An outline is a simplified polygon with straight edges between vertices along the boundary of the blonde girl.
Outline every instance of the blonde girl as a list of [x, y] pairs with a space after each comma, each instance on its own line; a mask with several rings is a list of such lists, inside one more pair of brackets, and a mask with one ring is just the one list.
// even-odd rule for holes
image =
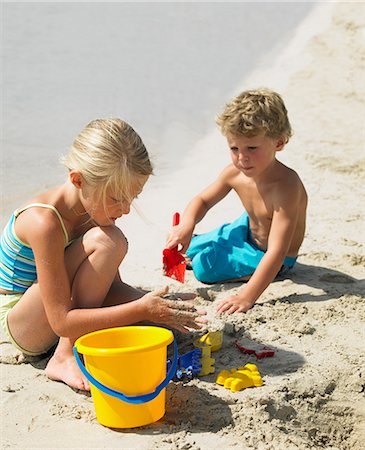
[[68, 169], [68, 179], [63, 185], [39, 195], [14, 212], [1, 237], [0, 250], [0, 319], [2, 327], [13, 345], [25, 354], [36, 355], [45, 353], [58, 341], [57, 347], [46, 368], [48, 378], [61, 381], [75, 388], [88, 390], [89, 386], [76, 364], [72, 352], [74, 340], [85, 333], [100, 329], [148, 321], [173, 327], [185, 332], [188, 328], [199, 329], [205, 321], [191, 304], [163, 299], [167, 288], [149, 293], [138, 290], [122, 282], [118, 269], [128, 250], [128, 242], [120, 229], [115, 226], [115, 220], [130, 212], [131, 202], [142, 190], [153, 169], [143, 141], [130, 125], [119, 119], [101, 119], [90, 122], [77, 137], [63, 161]]

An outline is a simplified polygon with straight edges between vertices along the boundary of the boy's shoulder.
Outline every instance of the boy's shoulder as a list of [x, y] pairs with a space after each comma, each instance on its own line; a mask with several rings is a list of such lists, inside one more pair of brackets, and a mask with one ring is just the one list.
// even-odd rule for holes
[[221, 177], [226, 179], [227, 180], [231, 180], [241, 175], [241, 172], [231, 163], [224, 168], [220, 175]]
[[277, 179], [279, 183], [279, 184], [283, 184], [287, 186], [290, 185], [294, 186], [297, 185], [302, 185], [302, 182], [297, 172], [293, 169], [280, 162], [278, 162], [277, 169]]
[[277, 171], [273, 188], [271, 192], [273, 198], [275, 198], [279, 201], [285, 201], [292, 202], [296, 200], [301, 200], [305, 201], [307, 196], [305, 188], [302, 181], [297, 172], [293, 169], [281, 163], [280, 164]]

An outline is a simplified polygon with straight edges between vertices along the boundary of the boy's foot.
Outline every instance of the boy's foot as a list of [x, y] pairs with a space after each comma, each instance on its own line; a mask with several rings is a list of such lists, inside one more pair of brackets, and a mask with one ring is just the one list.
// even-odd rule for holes
[[59, 354], [56, 352], [49, 361], [46, 367], [45, 372], [49, 379], [57, 381], [61, 381], [68, 385], [72, 388], [89, 391], [90, 387], [88, 382], [82, 373], [77, 364], [73, 354], [68, 355]]
[[192, 265], [191, 260], [186, 254], [184, 255], [183, 255], [185, 259], [186, 266], [186, 270], [192, 270]]
[[241, 282], [245, 282], [249, 281], [252, 276], [253, 275], [248, 275], [246, 276], [240, 277], [227, 280], [220, 282], [221, 283], [232, 283]]
[[229, 279], [225, 280], [209, 282], [204, 281], [203, 283], [209, 285], [222, 284], [237, 283], [241, 282], [245, 282], [249, 281], [252, 276], [253, 275], [249, 275], [241, 277]]

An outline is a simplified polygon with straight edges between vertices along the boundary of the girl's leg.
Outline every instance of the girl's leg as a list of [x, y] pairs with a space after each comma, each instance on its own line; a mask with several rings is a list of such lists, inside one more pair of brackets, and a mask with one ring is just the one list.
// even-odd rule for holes
[[[97, 227], [90, 230], [81, 238], [68, 247], [65, 252], [65, 262], [72, 287], [72, 300], [77, 308], [94, 308], [102, 306], [111, 287], [119, 266], [127, 252], [127, 243], [125, 238], [117, 227]], [[11, 311], [8, 317], [9, 328], [16, 342], [24, 348], [31, 351], [40, 352], [50, 347], [57, 338], [50, 327], [45, 313], [39, 290], [39, 286], [35, 283], [32, 287], [28, 289], [16, 306]], [[88, 389], [88, 384], [80, 372], [72, 353], [73, 339], [61, 338], [55, 351], [46, 368], [46, 373], [50, 378], [63, 381], [73, 387], [80, 389]], [[129, 298], [123, 298], [120, 302], [138, 298], [134, 290], [125, 290]]]

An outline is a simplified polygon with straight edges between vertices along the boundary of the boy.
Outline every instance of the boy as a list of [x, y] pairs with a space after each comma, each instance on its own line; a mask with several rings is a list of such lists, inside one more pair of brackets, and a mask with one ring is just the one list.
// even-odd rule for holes
[[[237, 295], [227, 297], [218, 304], [217, 313], [245, 312], [251, 308], [259, 297], [278, 274], [283, 275], [294, 265], [305, 233], [307, 195], [304, 187], [297, 173], [277, 160], [276, 153], [282, 150], [292, 134], [286, 108], [280, 95], [268, 89], [260, 89], [243, 92], [226, 105], [224, 112], [218, 117], [217, 122], [226, 138], [229, 146], [232, 163], [226, 167], [214, 182], [191, 200], [183, 214], [180, 224], [173, 228], [167, 240], [167, 247], [171, 248], [179, 244], [190, 259], [194, 273], [198, 280], [207, 283], [231, 281], [248, 281], [239, 291]], [[226, 196], [233, 189], [237, 193], [245, 210], [244, 214], [231, 224], [226, 224], [211, 232], [200, 235], [193, 236], [195, 225], [200, 222], [209, 210]]]

